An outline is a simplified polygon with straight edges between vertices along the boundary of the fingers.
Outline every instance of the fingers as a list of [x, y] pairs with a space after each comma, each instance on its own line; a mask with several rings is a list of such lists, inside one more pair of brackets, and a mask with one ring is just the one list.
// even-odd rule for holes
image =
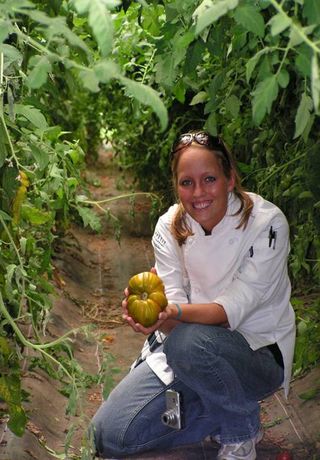
[[155, 267], [151, 267], [150, 272], [155, 273], [153, 274], [157, 274], [157, 271]]
[[145, 335], [149, 335], [160, 327], [166, 319], [168, 315], [164, 312], [159, 313], [159, 318], [157, 322], [153, 325], [149, 327], [145, 327], [139, 323], [136, 323], [132, 317], [127, 314], [129, 313], [124, 313], [122, 316], [124, 320], [128, 323], [135, 332], [141, 333]]

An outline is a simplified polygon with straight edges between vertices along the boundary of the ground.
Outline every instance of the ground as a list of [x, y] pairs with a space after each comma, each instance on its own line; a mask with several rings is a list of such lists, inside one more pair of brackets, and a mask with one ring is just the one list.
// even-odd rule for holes
[[[89, 230], [73, 225], [57, 245], [54, 262], [55, 270], [53, 307], [48, 327], [48, 339], [58, 337], [70, 329], [89, 324], [96, 325], [89, 335], [79, 334], [75, 337], [73, 345], [76, 356], [85, 371], [96, 374], [108, 358], [109, 362], [106, 374], [113, 377], [112, 386], [121, 379], [140, 350], [144, 337], [134, 333], [123, 321], [121, 315], [121, 301], [124, 289], [130, 276], [149, 269], [154, 263], [150, 241], [151, 231], [148, 209], [148, 200], [141, 198], [136, 201], [134, 218], [126, 199], [112, 202], [111, 211], [119, 216], [123, 224], [120, 244], [114, 239], [112, 226], [106, 222], [102, 232], [98, 235]], [[82, 407], [75, 416], [66, 415], [67, 398], [60, 393], [60, 383], [49, 378], [43, 371], [26, 371], [23, 378], [23, 386], [31, 394], [25, 404], [29, 418], [27, 429], [22, 439], [15, 436], [7, 429], [5, 419], [0, 426], [0, 460], [17, 460], [86, 459], [81, 452], [82, 441], [87, 424], [102, 400], [102, 385], [94, 386], [84, 393]], [[320, 397], [305, 401], [298, 396], [319, 385], [320, 369], [316, 368], [306, 375], [292, 382], [289, 399], [285, 400], [281, 390], [270, 398], [262, 402], [262, 422], [266, 433], [258, 448], [258, 460], [275, 460], [278, 453], [288, 449], [293, 455], [294, 460], [320, 460]], [[90, 188], [96, 199], [110, 198], [124, 192], [117, 190], [120, 173], [114, 164], [110, 153], [102, 152], [99, 159], [86, 173]], [[215, 459], [218, 445], [207, 439], [200, 444], [164, 452], [152, 452], [131, 458], [151, 459], [190, 460]], [[74, 435], [66, 448], [72, 429]], [[110, 372], [113, 367], [119, 368], [117, 373]]]

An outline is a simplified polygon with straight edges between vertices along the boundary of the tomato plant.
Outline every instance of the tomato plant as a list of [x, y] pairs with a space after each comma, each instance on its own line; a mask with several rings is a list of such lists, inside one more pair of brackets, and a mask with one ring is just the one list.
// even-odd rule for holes
[[[25, 347], [30, 348], [36, 353], [29, 361], [30, 366], [40, 366], [59, 381], [68, 382], [65, 390], [69, 397], [68, 413], [74, 413], [82, 390], [89, 380], [74, 358], [68, 338], [75, 330], [51, 342], [45, 340], [46, 324], [51, 306], [54, 243], [74, 218], [95, 231], [100, 231], [100, 220], [91, 207], [102, 204], [91, 202], [81, 175], [85, 165], [85, 149], [96, 148], [102, 107], [93, 106], [92, 100], [98, 100], [96, 94], [112, 80], [126, 90], [126, 96], [154, 109], [162, 128], [166, 127], [167, 113], [163, 103], [156, 91], [140, 82], [129, 79], [111, 55], [114, 31], [112, 13], [119, 6], [117, 1], [96, 0], [92, 2], [72, 1], [19, 1], [3, 0], [0, 4], [0, 242], [1, 253], [0, 276], [0, 356], [1, 364], [0, 397], [7, 403], [10, 429], [19, 437], [23, 434], [27, 418], [22, 407], [20, 362], [17, 358]], [[25, 337], [20, 327], [21, 322], [29, 325], [33, 333], [30, 339]]]

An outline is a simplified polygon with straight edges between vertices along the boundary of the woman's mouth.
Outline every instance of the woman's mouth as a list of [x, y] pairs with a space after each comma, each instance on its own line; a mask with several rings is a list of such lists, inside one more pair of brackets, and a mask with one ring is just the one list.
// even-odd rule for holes
[[192, 203], [194, 204], [192, 205], [194, 209], [199, 210], [205, 209], [209, 207], [210, 206], [212, 202], [210, 201], [205, 201], [201, 202]]

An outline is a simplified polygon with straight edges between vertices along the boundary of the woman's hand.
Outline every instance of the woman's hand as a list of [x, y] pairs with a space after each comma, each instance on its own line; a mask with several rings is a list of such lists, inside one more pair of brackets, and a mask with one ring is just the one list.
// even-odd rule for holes
[[127, 287], [124, 291], [125, 299], [123, 299], [122, 304], [123, 313], [122, 316], [125, 321], [130, 325], [135, 332], [138, 332], [147, 335], [151, 334], [153, 332], [158, 329], [161, 329], [162, 324], [165, 322], [168, 316], [167, 312], [165, 311], [159, 313], [158, 321], [153, 325], [149, 327], [145, 327], [139, 323], [136, 323], [132, 317], [129, 314], [127, 307], [127, 299], [129, 295], [129, 292]]

